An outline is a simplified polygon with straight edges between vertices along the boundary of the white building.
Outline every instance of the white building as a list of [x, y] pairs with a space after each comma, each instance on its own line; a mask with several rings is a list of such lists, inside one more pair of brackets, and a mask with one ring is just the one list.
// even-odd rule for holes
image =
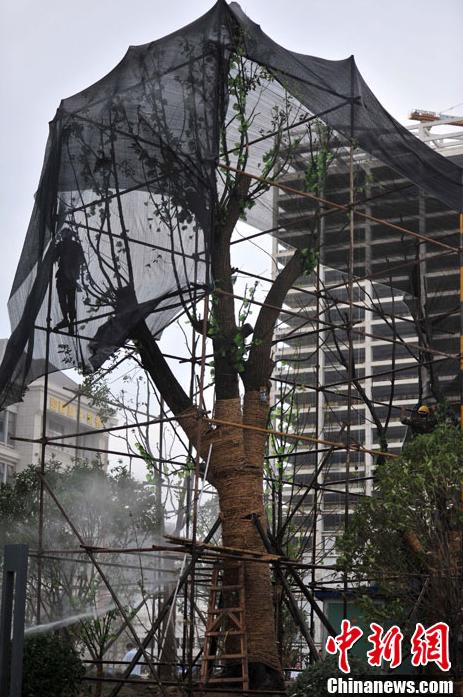
[[[55, 459], [66, 465], [71, 465], [76, 457], [92, 460], [98, 457], [105, 466], [109, 463], [107, 454], [109, 434], [92, 432], [115, 424], [115, 419], [111, 418], [103, 424], [98, 408], [92, 406], [86, 397], [79, 395], [79, 385], [64, 373], [56, 372], [49, 374], [46, 416], [46, 433], [47, 437], [70, 436], [62, 439], [62, 444], [54, 443], [47, 444], [46, 459]], [[41, 453], [41, 445], [38, 441], [42, 436], [45, 382], [43, 377], [30, 384], [22, 402], [11, 406], [0, 413], [0, 482], [6, 482], [15, 472], [19, 472], [31, 464], [37, 465], [40, 461]], [[2, 340], [0, 344], [0, 353], [2, 353], [6, 342]], [[29, 440], [14, 440], [18, 437]]]

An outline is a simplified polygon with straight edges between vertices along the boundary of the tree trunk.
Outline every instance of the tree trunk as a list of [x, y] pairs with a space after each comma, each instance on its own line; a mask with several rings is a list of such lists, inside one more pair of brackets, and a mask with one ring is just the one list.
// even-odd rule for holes
[[[167, 616], [166, 622], [164, 624], [164, 638], [163, 649], [160, 655], [159, 677], [161, 681], [170, 680], [175, 680], [177, 673], [177, 650], [175, 634], [175, 608], [172, 617]], [[168, 599], [169, 594], [168, 592], [164, 592], [162, 598], [164, 600]], [[167, 626], [167, 619], [171, 620]]]
[[95, 687], [95, 697], [101, 697], [102, 693], [103, 681], [102, 682], [103, 674], [103, 663], [99, 661], [96, 665], [96, 675], [97, 681]]
[[[217, 490], [222, 518], [222, 536], [224, 545], [266, 553], [263, 542], [251, 518], [254, 513], [265, 521], [263, 498], [263, 459], [265, 443], [265, 435], [247, 431], [234, 427], [221, 426], [204, 436], [204, 448], [208, 450], [212, 443], [209, 478]], [[265, 563], [245, 561], [245, 590], [247, 645], [251, 673], [254, 664], [263, 664], [280, 674], [281, 668], [277, 647], [274, 618], [273, 593], [269, 566]], [[268, 414], [268, 403], [259, 403], [259, 394], [255, 392], [246, 394], [242, 410], [240, 398], [216, 401], [215, 414], [217, 419], [237, 423], [244, 422], [253, 425], [266, 426]], [[225, 583], [236, 583], [236, 571], [228, 561], [225, 565]]]
[[[238, 426], [209, 427], [179, 384], [146, 326], [143, 322], [134, 335], [143, 365], [149, 373], [192, 444], [205, 461], [211, 455], [207, 479], [217, 489], [222, 519], [222, 533], [224, 545], [266, 553], [266, 548], [251, 517], [257, 515], [266, 529], [267, 525], [263, 501], [263, 481], [266, 434], [242, 429]], [[269, 392], [268, 383], [273, 367], [271, 356], [273, 330], [288, 289], [305, 267], [304, 255], [297, 250], [272, 285], [255, 324], [253, 344], [241, 379], [245, 388], [243, 406], [239, 394], [237, 358], [235, 342], [237, 328], [234, 317], [234, 302], [229, 259], [229, 241], [223, 230], [214, 249], [213, 269], [218, 288], [212, 315], [220, 330], [213, 340], [216, 376], [215, 415], [218, 420], [266, 428], [269, 412]], [[283, 678], [276, 634], [270, 569], [267, 563], [245, 561], [246, 633], [251, 687], [274, 689], [282, 687]], [[225, 581], [234, 584], [236, 571], [228, 561], [225, 565]]]
[[[223, 425], [213, 429], [201, 430], [201, 454], [205, 459], [212, 445], [208, 479], [217, 490], [222, 518], [222, 536], [224, 545], [266, 553], [264, 544], [251, 518], [252, 513], [258, 515], [266, 528], [266, 517], [263, 501], [263, 469], [266, 435]], [[245, 597], [246, 611], [245, 615], [248, 655], [251, 671], [254, 664], [262, 664], [280, 674], [281, 668], [278, 652], [274, 618], [273, 593], [269, 565], [264, 563], [245, 561]], [[234, 423], [266, 427], [269, 410], [267, 392], [247, 391], [242, 408], [240, 398], [217, 400], [215, 407], [215, 418]], [[192, 408], [179, 416], [179, 421], [194, 445], [198, 429], [197, 414]], [[236, 583], [236, 571], [228, 561], [225, 565], [225, 583]], [[236, 643], [231, 650], [235, 654]]]

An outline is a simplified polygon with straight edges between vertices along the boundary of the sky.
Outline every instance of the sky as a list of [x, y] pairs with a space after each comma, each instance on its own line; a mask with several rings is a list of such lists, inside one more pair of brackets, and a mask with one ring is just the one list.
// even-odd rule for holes
[[[81, 0], [77, 3], [54, 0], [5, 0], [0, 11], [1, 93], [3, 106], [1, 110], [0, 221], [2, 248], [0, 283], [0, 336], [9, 335], [6, 303], [25, 234], [41, 169], [49, 122], [53, 117], [60, 100], [81, 90], [100, 78], [119, 62], [128, 47], [157, 39], [197, 18], [212, 6], [211, 0], [171, 0], [167, 2], [159, 0]], [[463, 113], [463, 87], [461, 79], [463, 7], [461, 0], [443, 0], [439, 3], [429, 0], [391, 0], [385, 1], [365, 0], [243, 0], [242, 9], [277, 42], [294, 50], [331, 59], [341, 59], [354, 53], [360, 71], [385, 107], [400, 121], [405, 122], [409, 111], [415, 107], [447, 112], [453, 106], [453, 114]]]

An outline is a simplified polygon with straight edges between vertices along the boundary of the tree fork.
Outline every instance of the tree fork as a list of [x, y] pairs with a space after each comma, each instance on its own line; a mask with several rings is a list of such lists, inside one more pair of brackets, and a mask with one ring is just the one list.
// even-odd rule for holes
[[[213, 342], [215, 377], [215, 417], [224, 421], [263, 428], [267, 426], [269, 415], [269, 382], [273, 367], [271, 355], [274, 328], [289, 288], [302, 273], [309, 270], [307, 250], [297, 250], [272, 284], [256, 321], [252, 345], [243, 372], [239, 370], [234, 340], [240, 328], [236, 324], [230, 252], [230, 239], [249, 191], [250, 180], [239, 173], [226, 205], [218, 211], [211, 265], [218, 292], [214, 296], [209, 331]], [[265, 519], [263, 495], [263, 471], [267, 433], [258, 431], [246, 431], [236, 426], [222, 425], [213, 429], [204, 422], [200, 427], [200, 457], [205, 458], [210, 454], [208, 480], [217, 490], [222, 518], [223, 545], [265, 552], [265, 546], [252, 521], [254, 515]], [[251, 682], [256, 687], [282, 687], [282, 671], [278, 651], [274, 614], [273, 591], [269, 566], [246, 561], [244, 574], [246, 608], [245, 619]], [[194, 448], [198, 440], [198, 420], [202, 415], [178, 382], [144, 321], [138, 326], [134, 336], [143, 366], [147, 370]], [[226, 561], [224, 567], [225, 584], [236, 582], [236, 570], [231, 562]], [[239, 374], [246, 388], [242, 405], [239, 391]]]

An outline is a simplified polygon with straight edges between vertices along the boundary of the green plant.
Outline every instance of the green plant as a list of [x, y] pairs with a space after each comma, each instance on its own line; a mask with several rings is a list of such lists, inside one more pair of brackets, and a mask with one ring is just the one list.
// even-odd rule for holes
[[[125, 467], [117, 467], [107, 474], [99, 462], [76, 461], [73, 466], [63, 467], [57, 460], [46, 463], [46, 479], [71, 519], [89, 544], [108, 547], [141, 544], [156, 530], [156, 523], [159, 509], [151, 488], [132, 478]], [[113, 636], [117, 617], [110, 607], [102, 607], [101, 591], [105, 586], [99, 574], [92, 565], [75, 558], [64, 563], [59, 559], [47, 558], [41, 566], [42, 592], [42, 622], [51, 622], [82, 614], [88, 615], [88, 619], [68, 625], [67, 632], [79, 646], [83, 645], [93, 660], [100, 660]], [[0, 486], [0, 545], [11, 543], [26, 543], [34, 550], [37, 544], [40, 486], [35, 467], [31, 466], [17, 474], [9, 483]], [[75, 537], [56, 505], [48, 498], [46, 506], [46, 521], [44, 529], [44, 545], [54, 549], [74, 548]], [[117, 566], [111, 567], [111, 583], [117, 588], [129, 614], [133, 606], [150, 593], [142, 571], [139, 586], [130, 585], [133, 577], [130, 570]], [[32, 625], [36, 623], [36, 594], [38, 569], [35, 557], [30, 557], [26, 601], [26, 622]], [[115, 555], [111, 562], [121, 562]]]
[[316, 120], [312, 126], [309, 126], [308, 133], [311, 145], [309, 153], [309, 157], [305, 173], [305, 190], [319, 196], [323, 194], [329, 167], [334, 160], [334, 154], [331, 148], [331, 131], [321, 120]]
[[47, 633], [28, 638], [25, 641], [22, 697], [78, 697], [80, 689], [80, 683], [85, 671], [79, 655], [68, 637], [62, 634], [51, 634]]
[[[338, 669], [338, 658], [330, 656], [321, 661], [310, 665], [304, 670], [300, 674], [295, 683], [288, 688], [288, 697], [324, 697], [330, 694], [327, 689], [327, 679], [335, 677], [347, 677]], [[349, 659], [351, 670], [349, 677], [358, 677], [378, 674], [364, 661], [354, 656], [350, 656]]]
[[[432, 433], [413, 438], [407, 445], [399, 459], [387, 459], [378, 465], [375, 476], [375, 496], [363, 498], [350, 518], [348, 529], [338, 541], [338, 567], [349, 574], [352, 585], [357, 587], [358, 601], [370, 621], [398, 623], [405, 634], [412, 632], [419, 621], [428, 627], [436, 622], [446, 622], [450, 629], [450, 656], [455, 674], [463, 673], [463, 665], [460, 639], [463, 622], [463, 590], [460, 573], [462, 558], [461, 544], [463, 524], [461, 493], [463, 478], [463, 432], [453, 422], [442, 406], [438, 413], [439, 424]], [[375, 597], [371, 597], [371, 579], [374, 583]]]
[[318, 259], [318, 253], [314, 250], [309, 248], [305, 248], [300, 250], [304, 260], [304, 265], [303, 270], [306, 275], [310, 275], [315, 269], [317, 265]]
[[98, 415], [104, 424], [109, 420], [108, 419], [116, 415], [116, 410], [111, 404], [111, 393], [109, 388], [103, 380], [97, 381], [88, 377], [84, 379], [81, 388], [81, 394], [89, 400], [90, 406], [95, 407], [98, 411]]

